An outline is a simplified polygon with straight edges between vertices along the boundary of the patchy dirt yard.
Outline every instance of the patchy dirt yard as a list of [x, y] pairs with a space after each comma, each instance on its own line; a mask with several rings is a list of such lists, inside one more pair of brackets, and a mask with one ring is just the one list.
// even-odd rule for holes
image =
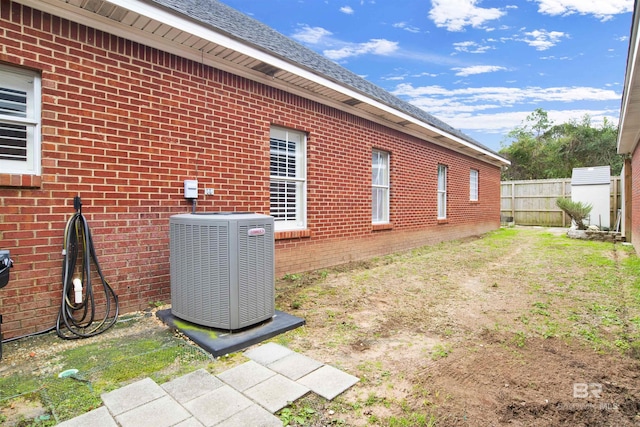
[[355, 265], [340, 271], [324, 271], [288, 276], [279, 284], [277, 306], [306, 319], [307, 326], [284, 336], [290, 347], [359, 376], [363, 381], [332, 403], [300, 402], [294, 410], [316, 414], [306, 418], [307, 425], [488, 426], [640, 426], [640, 262], [627, 245], [573, 240], [564, 236], [564, 231], [519, 228], [505, 229], [482, 237], [440, 244]]
[[[304, 397], [278, 415], [291, 425], [331, 426], [640, 426], [640, 261], [627, 245], [567, 239], [562, 230], [510, 228], [474, 238], [421, 248], [335, 269], [288, 275], [277, 282], [277, 308], [306, 319], [307, 325], [279, 336], [273, 340], [359, 377], [362, 381], [330, 403], [316, 396]], [[84, 345], [111, 347], [110, 342], [132, 340], [139, 336], [172, 335], [155, 317], [147, 315], [94, 339], [69, 343], [50, 336], [5, 345], [4, 361], [0, 362], [0, 378], [18, 370], [26, 372], [55, 369], [56, 354]], [[37, 416], [10, 413], [31, 410], [25, 400], [1, 404], [0, 423]], [[239, 354], [206, 365], [214, 374], [246, 360]], [[42, 407], [33, 409], [35, 415], [45, 413]]]

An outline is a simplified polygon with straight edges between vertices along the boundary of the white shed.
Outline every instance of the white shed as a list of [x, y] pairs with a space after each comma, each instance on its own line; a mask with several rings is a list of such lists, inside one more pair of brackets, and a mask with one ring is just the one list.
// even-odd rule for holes
[[591, 204], [592, 208], [590, 215], [586, 222], [590, 225], [595, 225], [601, 228], [610, 228], [610, 166], [598, 166], [596, 167], [574, 168], [572, 172], [571, 189], [571, 198], [573, 201]]

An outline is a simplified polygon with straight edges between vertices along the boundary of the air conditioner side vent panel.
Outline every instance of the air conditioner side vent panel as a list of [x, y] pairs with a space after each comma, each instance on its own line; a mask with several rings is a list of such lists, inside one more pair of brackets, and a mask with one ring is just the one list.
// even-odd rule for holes
[[231, 330], [244, 328], [269, 319], [275, 314], [275, 267], [273, 218], [265, 215], [245, 213], [203, 215], [193, 214], [174, 215], [170, 219], [170, 271], [172, 314], [190, 322], [210, 327]]

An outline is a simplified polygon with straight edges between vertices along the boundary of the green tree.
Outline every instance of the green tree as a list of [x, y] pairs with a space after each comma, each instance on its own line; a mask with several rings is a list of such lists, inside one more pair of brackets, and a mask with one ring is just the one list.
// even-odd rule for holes
[[538, 179], [542, 177], [546, 177], [545, 168], [546, 169], [548, 151], [545, 140], [545, 136], [552, 127], [553, 123], [549, 120], [547, 112], [541, 109], [536, 109], [532, 114], [528, 115], [522, 125], [515, 128], [507, 134], [507, 139], [513, 142], [507, 147], [503, 147], [499, 152], [511, 161], [511, 166], [503, 172], [503, 179], [519, 180]]
[[503, 179], [510, 180], [557, 178], [566, 178], [571, 176], [573, 168], [595, 166], [609, 165], [614, 176], [619, 175], [623, 164], [622, 158], [616, 152], [618, 128], [606, 118], [601, 126], [593, 127], [590, 116], [586, 115], [580, 120], [572, 120], [567, 123], [555, 125], [549, 120], [546, 111], [537, 109], [528, 116], [522, 125], [515, 128], [507, 135], [510, 145], [501, 147], [500, 153], [509, 159], [513, 164], [503, 172]]

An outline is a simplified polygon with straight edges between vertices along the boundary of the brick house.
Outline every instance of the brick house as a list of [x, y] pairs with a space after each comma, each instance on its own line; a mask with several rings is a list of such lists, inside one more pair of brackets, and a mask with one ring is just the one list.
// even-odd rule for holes
[[640, 1], [636, 0], [634, 4], [634, 12], [632, 22], [626, 72], [620, 115], [617, 152], [625, 157], [623, 169], [621, 174], [623, 186], [622, 231], [627, 240], [634, 245], [636, 251], [640, 256], [640, 121], [640, 73], [637, 69], [640, 65], [640, 56], [638, 52], [640, 41], [638, 33], [640, 24], [640, 18], [639, 13]]
[[[41, 330], [54, 323], [61, 297], [61, 250], [66, 221], [74, 213], [73, 197], [80, 194], [103, 271], [120, 298], [121, 313], [140, 309], [155, 301], [169, 301], [168, 225], [170, 215], [191, 212], [191, 202], [183, 197], [183, 180], [198, 179], [200, 190], [198, 211], [247, 211], [274, 215], [276, 219], [276, 275], [306, 271], [485, 232], [499, 227], [500, 202], [500, 168], [509, 162], [473, 139], [260, 23], [216, 1], [166, 0], [0, 0], [0, 249], [9, 249], [15, 262], [9, 285], [0, 291], [0, 302], [5, 338]], [[203, 195], [204, 188], [213, 189], [213, 195]]]

